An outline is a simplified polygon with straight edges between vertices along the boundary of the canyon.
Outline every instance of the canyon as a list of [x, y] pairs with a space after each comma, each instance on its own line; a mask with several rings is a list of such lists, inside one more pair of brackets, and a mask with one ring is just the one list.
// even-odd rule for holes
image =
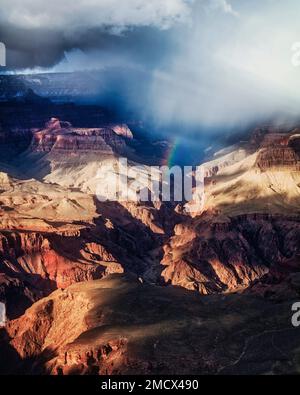
[[[253, 295], [234, 294], [221, 298], [217, 295], [201, 296], [178, 287], [161, 287], [142, 282], [133, 276], [113, 274], [101, 280], [75, 284], [64, 290], [57, 290], [48, 297], [41, 300], [28, 309], [25, 315], [7, 324], [6, 335], [11, 339], [6, 353], [5, 364], [0, 364], [3, 372], [63, 375], [89, 374], [236, 374], [273, 374], [296, 373], [299, 368], [299, 331], [288, 324], [290, 311], [290, 296], [286, 295], [276, 302]], [[294, 297], [300, 293], [299, 283], [293, 287]], [[0, 353], [0, 360], [5, 357]]]
[[[205, 205], [197, 212], [187, 210], [193, 201], [118, 202], [98, 201], [97, 192], [110, 185], [110, 172], [120, 157], [127, 157], [129, 167], [140, 165], [147, 180], [152, 164], [163, 164], [164, 154], [160, 144], [144, 140], [130, 126], [104, 109], [95, 116], [94, 109], [66, 104], [60, 106], [25, 90], [25, 102], [10, 101], [1, 106], [0, 163], [0, 300], [6, 305], [7, 323], [0, 333], [1, 358], [1, 373], [37, 374], [129, 374], [135, 372], [143, 374], [208, 373], [299, 373], [299, 331], [290, 325], [291, 307], [300, 295], [300, 134], [297, 126], [276, 129], [270, 126], [260, 126], [250, 132], [247, 141], [240, 142], [213, 155], [202, 165], [205, 172]], [[35, 120], [29, 110], [34, 100], [43, 110]], [[28, 105], [28, 117], [22, 118]], [[15, 109], [15, 120], [10, 116]]]

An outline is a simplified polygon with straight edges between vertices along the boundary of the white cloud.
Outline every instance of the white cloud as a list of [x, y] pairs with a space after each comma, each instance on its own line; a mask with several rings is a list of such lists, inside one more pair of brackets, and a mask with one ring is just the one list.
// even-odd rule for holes
[[211, 0], [211, 8], [215, 9], [219, 9], [225, 12], [234, 16], [238, 17], [239, 15], [237, 11], [233, 9], [232, 5], [226, 0]]
[[182, 34], [182, 45], [170, 62], [168, 69], [160, 70], [155, 75], [153, 86], [153, 95], [156, 99], [154, 113], [159, 114], [163, 121], [176, 120], [199, 123], [224, 125], [250, 121], [283, 113], [298, 117], [300, 105], [300, 68], [293, 66], [291, 47], [293, 43], [300, 41], [300, 28], [297, 18], [300, 8], [298, 0], [286, 0], [285, 4], [269, 1], [253, 0], [253, 4], [246, 3], [238, 8], [240, 18], [224, 18], [224, 12], [211, 12], [199, 23], [198, 13], [194, 18], [192, 28]]
[[154, 26], [162, 29], [166, 29], [176, 23], [186, 21], [190, 13], [190, 6], [194, 0], [123, 0], [54, 0], [45, 3], [45, 0], [1, 0], [1, 15], [0, 19], [5, 22], [17, 27], [28, 28], [46, 28], [67, 31], [80, 31], [86, 28], [103, 27], [109, 27], [118, 32], [128, 27], [143, 26]]

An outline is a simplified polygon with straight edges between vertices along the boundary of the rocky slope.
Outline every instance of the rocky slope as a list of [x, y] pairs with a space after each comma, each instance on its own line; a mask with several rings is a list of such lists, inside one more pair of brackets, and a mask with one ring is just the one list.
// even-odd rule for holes
[[250, 214], [242, 216], [228, 217], [221, 222], [220, 218], [209, 216], [193, 219], [189, 224], [179, 225], [175, 228], [175, 234], [164, 247], [164, 256], [161, 263], [164, 267], [161, 276], [165, 282], [184, 287], [191, 290], [195, 290], [203, 294], [209, 294], [219, 292], [230, 292], [245, 288], [268, 273], [273, 276], [280, 272], [287, 273], [299, 270], [300, 258], [300, 222], [299, 217], [294, 217], [258, 214]]
[[[300, 190], [299, 153], [300, 139], [297, 129], [286, 131], [264, 128], [255, 130], [250, 141], [221, 151], [205, 165], [205, 205], [191, 214], [187, 209], [192, 202], [100, 202], [99, 195], [111, 187], [112, 173], [124, 180], [124, 169], [115, 167], [120, 155], [128, 152], [127, 142], [133, 139], [127, 126], [111, 124], [104, 128], [78, 128], [54, 118], [41, 129], [30, 130], [33, 137], [28, 147], [13, 163], [1, 165], [0, 185], [0, 301], [7, 303], [8, 319], [14, 319], [3, 333], [2, 345], [19, 371], [59, 374], [82, 373], [131, 373], [137, 369], [142, 373], [213, 373], [240, 372], [245, 373], [296, 372], [299, 356], [294, 352], [298, 334], [287, 323], [291, 300], [297, 299], [299, 292], [296, 278], [300, 265]], [[257, 342], [268, 342], [272, 336], [272, 349], [266, 358], [256, 349], [254, 366], [251, 351]], [[142, 164], [141, 188], [152, 189], [147, 180], [151, 168]], [[284, 357], [276, 345], [284, 340], [287, 352]], [[139, 163], [128, 160], [129, 172]], [[129, 191], [134, 186], [135, 176], [131, 175]], [[111, 273], [116, 276], [105, 280]]]
[[[16, 271], [32, 273], [47, 281], [55, 287], [65, 287], [76, 281], [102, 277], [106, 273], [132, 270], [151, 282], [178, 285], [204, 294], [233, 291], [245, 288], [269, 273], [297, 270], [300, 240], [299, 220], [300, 174], [298, 170], [298, 136], [295, 130], [290, 133], [276, 133], [256, 130], [249, 144], [243, 144], [243, 148], [235, 146], [219, 152], [214, 160], [205, 164], [205, 205], [201, 212], [190, 215], [182, 207], [174, 211], [175, 205], [158, 202], [154, 204], [120, 202], [100, 203], [93, 195], [106, 187], [111, 188], [111, 170], [119, 160], [115, 154], [98, 158], [89, 156], [91, 151], [104, 148], [92, 143], [89, 148], [90, 138], [99, 137], [106, 146], [113, 145], [110, 140], [121, 138], [111, 129], [107, 134], [107, 129], [75, 129], [67, 122], [52, 119], [43, 130], [36, 131], [29, 150], [22, 159], [22, 163], [31, 158], [34, 164], [32, 168], [37, 177], [43, 169], [46, 174], [42, 182], [32, 180], [20, 181], [2, 173], [1, 184], [1, 228], [4, 232], [2, 236], [2, 258], [6, 266], [18, 267]], [[143, 166], [146, 188], [150, 168]], [[42, 151], [45, 155], [36, 161], [31, 156]], [[266, 154], [274, 158], [274, 163], [266, 162]], [[81, 150], [78, 138], [82, 139], [85, 149]], [[292, 153], [292, 163], [290, 154], [282, 154], [282, 149]], [[137, 234], [144, 241], [142, 246], [137, 239]], [[49, 168], [44, 168], [47, 162], [51, 162]], [[124, 127], [125, 135], [129, 131]]]
[[[144, 256], [150, 251], [158, 249], [165, 237], [165, 230], [172, 229], [172, 220], [168, 219], [169, 211], [149, 206], [138, 205], [133, 203], [100, 203], [93, 195], [33, 180], [20, 180], [9, 176], [5, 173], [0, 173], [0, 258], [1, 286], [0, 299], [6, 303], [9, 318], [19, 315], [35, 300], [50, 293], [53, 289], [66, 287], [75, 282], [99, 278], [111, 273], [121, 273], [126, 270], [141, 274], [147, 266]], [[18, 303], [10, 296], [14, 293], [18, 295]]]
[[[59, 290], [34, 305], [20, 318], [10, 322], [6, 329], [6, 339], [11, 338], [5, 354], [1, 353], [0, 359], [6, 358], [4, 365], [0, 364], [2, 371], [11, 372], [11, 361], [14, 373], [22, 372], [60, 375], [79, 374], [222, 374], [230, 373], [245, 374], [299, 373], [299, 331], [289, 324], [290, 299], [284, 297], [278, 302], [249, 295], [229, 295], [223, 298], [213, 296], [202, 297], [179, 288], [165, 288], [144, 284], [129, 276], [114, 275], [102, 280], [78, 284], [70, 287], [66, 291]], [[293, 297], [298, 298], [300, 289], [293, 287]], [[18, 352], [19, 358], [17, 362], [14, 352]]]
[[218, 154], [216, 159], [203, 165], [207, 176], [205, 182], [205, 204], [201, 211], [193, 213], [192, 217], [177, 225], [174, 230], [174, 235], [164, 247], [164, 256], [161, 263], [165, 267], [161, 274], [164, 281], [206, 294], [217, 292], [232, 291], [247, 287], [265, 274], [274, 275], [279, 272], [299, 271], [300, 265], [300, 212], [299, 208], [300, 198], [300, 175], [299, 168], [300, 160], [298, 146], [299, 136], [296, 130], [286, 133], [275, 133], [271, 130], [256, 130], [253, 136], [252, 142], [242, 148], [234, 147]]

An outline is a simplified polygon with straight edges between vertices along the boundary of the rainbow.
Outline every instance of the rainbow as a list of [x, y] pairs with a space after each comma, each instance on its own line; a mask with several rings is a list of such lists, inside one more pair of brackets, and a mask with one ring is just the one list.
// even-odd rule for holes
[[164, 161], [166, 166], [167, 166], [170, 168], [175, 165], [176, 162], [175, 161], [176, 154], [180, 145], [180, 139], [181, 138], [178, 137], [174, 138], [169, 149], [167, 151], [166, 156]]

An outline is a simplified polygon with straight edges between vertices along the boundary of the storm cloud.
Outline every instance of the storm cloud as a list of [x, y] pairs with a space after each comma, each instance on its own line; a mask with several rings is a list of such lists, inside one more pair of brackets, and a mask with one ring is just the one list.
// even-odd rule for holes
[[[38, 0], [1, 0], [0, 39], [7, 45], [7, 69], [19, 72], [31, 72], [50, 71], [54, 72], [86, 70], [116, 70], [119, 93], [133, 110], [141, 111], [161, 124], [214, 125], [236, 125], [284, 116], [297, 116], [299, 111], [300, 68], [293, 63], [295, 43], [300, 42], [300, 27], [298, 20], [300, 5], [297, 0], [278, 1], [274, 0], [160, 0], [123, 0], [53, 1], [48, 3]], [[108, 87], [113, 81], [107, 80]], [[125, 76], [121, 82], [119, 75]]]
[[[1, 0], [0, 27], [0, 38], [6, 44], [8, 51], [8, 66], [12, 69], [38, 66], [45, 67], [53, 65], [64, 57], [65, 52], [77, 48], [87, 51], [96, 48], [104, 50], [108, 47], [122, 51], [122, 47], [129, 48], [132, 43], [130, 31], [139, 28], [151, 28], [164, 31], [179, 23], [188, 21], [191, 10], [190, 6], [194, 0], [154, 0], [147, 2], [143, 0], [81, 0], [77, 1], [69, 0], [64, 1], [56, 0], [46, 3], [41, 0]], [[127, 42], [123, 43], [125, 32], [129, 33]], [[135, 38], [137, 43], [141, 41], [138, 33]]]
[[119, 32], [133, 26], [154, 26], [163, 29], [168, 28], [179, 21], [185, 21], [190, 13], [189, 5], [193, 3], [193, 0], [153, 0], [149, 1], [139, 0], [68, 0], [54, 0], [47, 2], [40, 0], [2, 0], [1, 11], [1, 19], [11, 25], [30, 29], [46, 27], [70, 33], [81, 31], [90, 28], [105, 26], [110, 29]]

